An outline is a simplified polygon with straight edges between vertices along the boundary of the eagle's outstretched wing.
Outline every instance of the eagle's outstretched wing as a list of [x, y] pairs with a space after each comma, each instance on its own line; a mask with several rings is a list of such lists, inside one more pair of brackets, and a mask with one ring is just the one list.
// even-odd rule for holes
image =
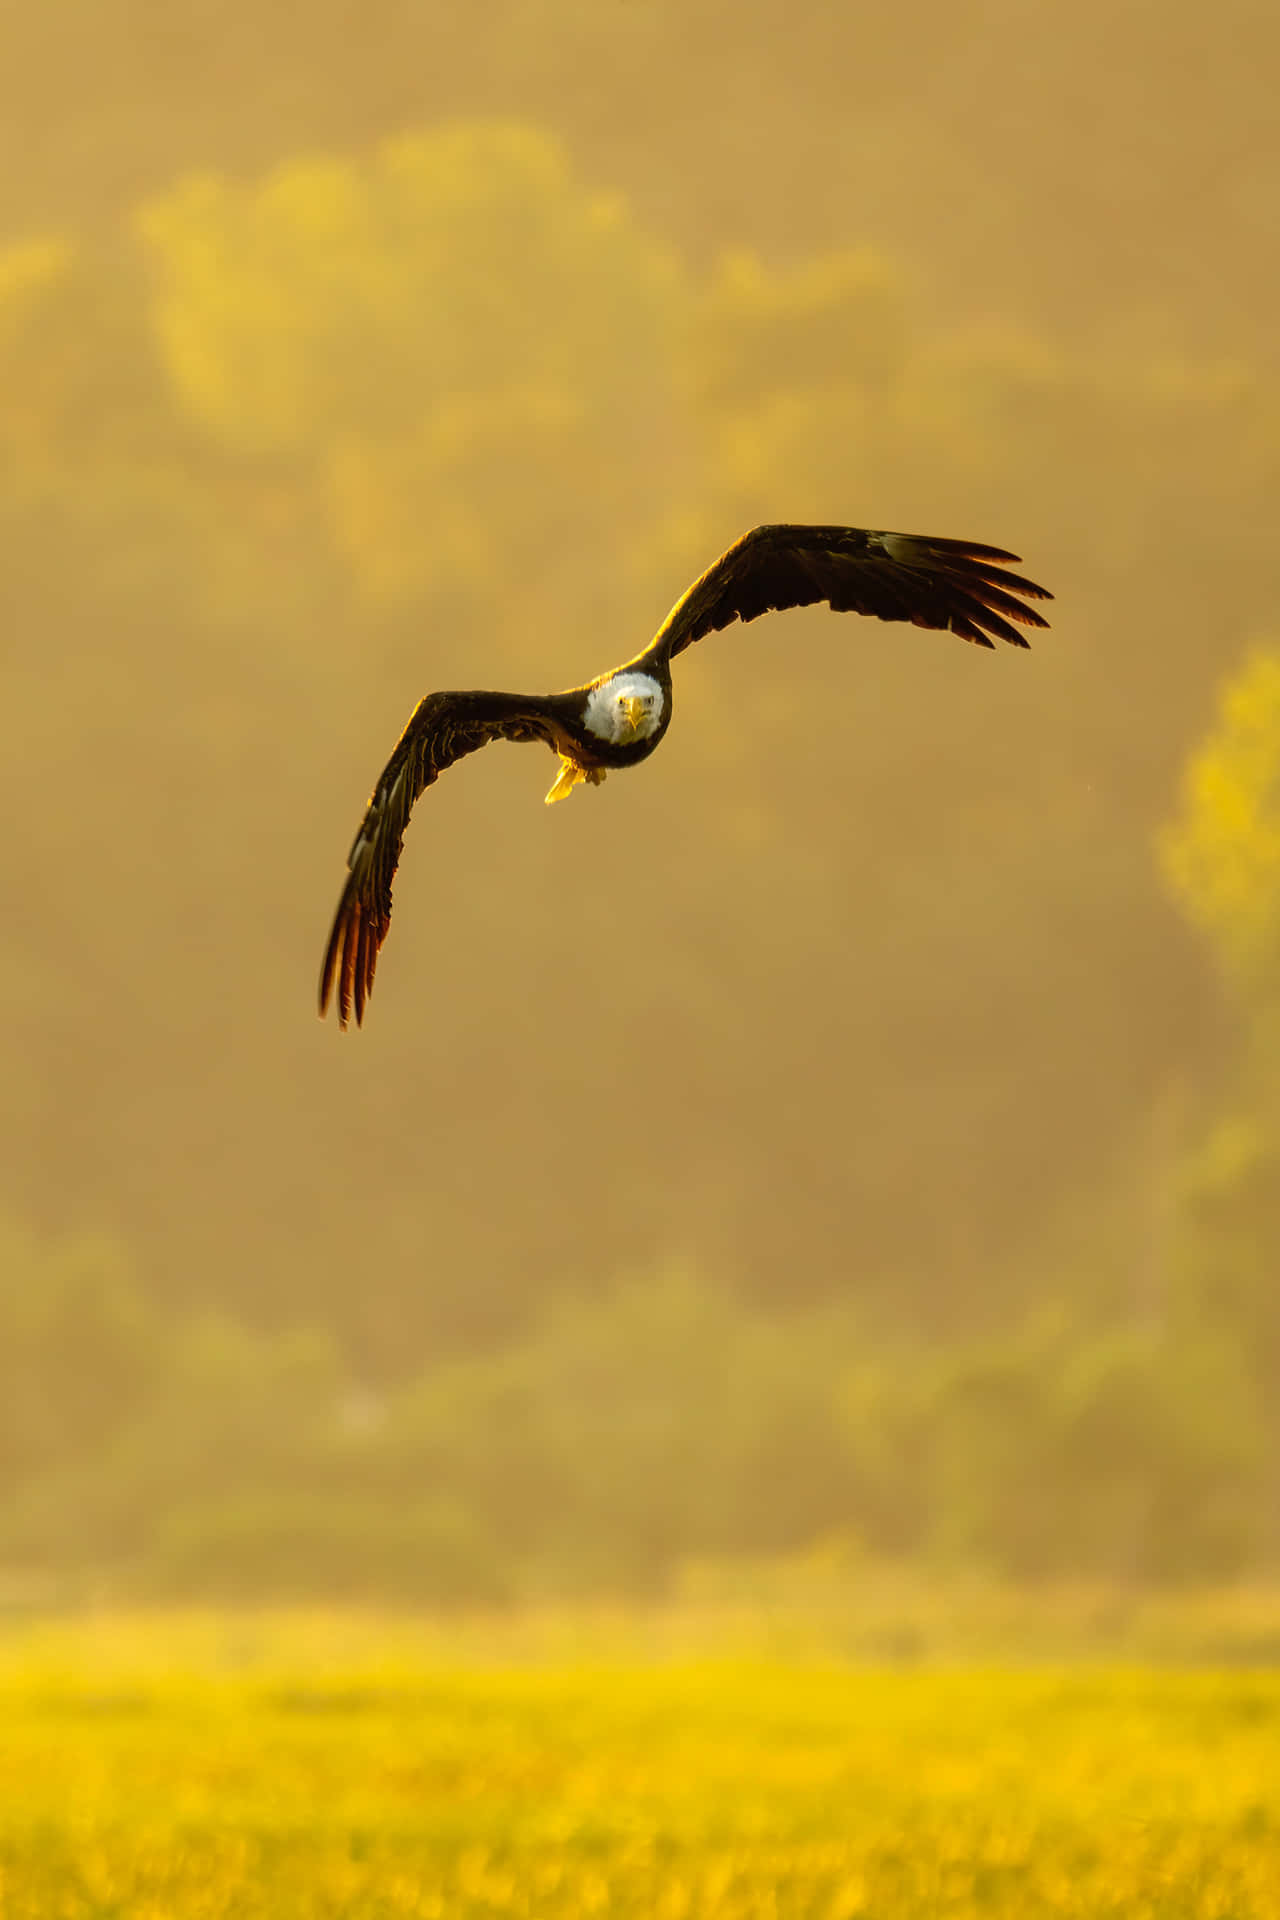
[[952, 632], [973, 643], [991, 648], [996, 638], [1024, 648], [1028, 643], [1009, 622], [1040, 628], [1048, 623], [1024, 601], [1053, 598], [1046, 590], [1004, 568], [1019, 556], [996, 548], [962, 541], [840, 527], [778, 524], [758, 526], [743, 536], [690, 587], [668, 616], [652, 645], [674, 657], [695, 641], [738, 620], [749, 621], [767, 612], [826, 602], [834, 611], [851, 611]]
[[336, 982], [338, 1022], [345, 1029], [353, 1012], [359, 1025], [373, 982], [378, 953], [390, 925], [393, 882], [411, 810], [419, 795], [452, 763], [497, 739], [557, 742], [549, 711], [551, 702], [531, 697], [479, 691], [433, 693], [420, 701], [378, 782], [347, 860], [349, 870], [324, 957], [319, 990], [319, 1013], [324, 1014]]

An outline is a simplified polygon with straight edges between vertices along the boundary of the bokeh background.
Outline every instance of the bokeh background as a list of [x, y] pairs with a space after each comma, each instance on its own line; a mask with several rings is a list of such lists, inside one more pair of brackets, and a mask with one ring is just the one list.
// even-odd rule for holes
[[[0, 74], [0, 627], [4, 1049], [0, 1152], [0, 1561], [8, 1591], [472, 1601], [669, 1587], [692, 1564], [808, 1551], [1134, 1583], [1265, 1573], [1280, 1547], [1280, 693], [1279, 18], [1254, 0], [1202, 8], [1001, 0], [894, 10], [743, 0], [494, 0], [482, 8], [313, 0], [304, 11], [237, 0], [46, 0], [11, 19]], [[369, 1024], [345, 1038], [315, 1017], [316, 970], [362, 801], [417, 698], [434, 687], [570, 685], [639, 649], [689, 580], [747, 525], [816, 518], [1008, 545], [1057, 596], [1053, 630], [1026, 656], [813, 610], [726, 632], [680, 662], [675, 725], [658, 761], [547, 812], [548, 756], [503, 748], [454, 772], [414, 817]]]

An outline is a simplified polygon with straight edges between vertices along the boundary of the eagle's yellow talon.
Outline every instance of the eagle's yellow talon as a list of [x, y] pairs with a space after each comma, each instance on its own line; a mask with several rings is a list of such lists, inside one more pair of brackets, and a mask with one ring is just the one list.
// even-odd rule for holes
[[606, 769], [600, 768], [586, 768], [562, 755], [556, 780], [545, 797], [545, 804], [550, 805], [564, 798], [580, 783], [599, 785], [604, 781]]

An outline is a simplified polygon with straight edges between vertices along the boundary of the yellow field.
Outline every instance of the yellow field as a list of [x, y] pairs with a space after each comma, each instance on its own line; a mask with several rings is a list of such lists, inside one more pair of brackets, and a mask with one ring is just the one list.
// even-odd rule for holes
[[186, 1920], [186, 1916], [311, 1917], [586, 1915], [824, 1920], [984, 1915], [1246, 1920], [1280, 1915], [1280, 1674], [1069, 1667], [1020, 1671], [917, 1667], [900, 1670], [779, 1659], [594, 1655], [590, 1663], [541, 1658], [489, 1665], [447, 1654], [443, 1641], [369, 1631], [314, 1633], [285, 1623], [265, 1632], [252, 1624], [14, 1633], [0, 1648], [0, 1915], [5, 1920]]

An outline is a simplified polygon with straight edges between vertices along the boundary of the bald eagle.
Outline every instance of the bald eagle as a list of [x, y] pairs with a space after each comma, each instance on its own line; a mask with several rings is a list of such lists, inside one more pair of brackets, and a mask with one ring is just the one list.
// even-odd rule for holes
[[601, 784], [607, 771], [637, 765], [657, 749], [672, 719], [672, 659], [706, 634], [769, 612], [825, 602], [832, 608], [954, 633], [979, 647], [994, 648], [995, 638], [1022, 648], [1029, 644], [1009, 621], [1040, 629], [1048, 624], [1026, 601], [1052, 598], [1046, 590], [1006, 569], [1018, 556], [997, 548], [961, 541], [840, 526], [760, 525], [737, 540], [680, 598], [645, 651], [584, 685], [546, 696], [458, 690], [428, 694], [417, 706], [376, 785], [348, 858], [348, 872], [327, 946], [320, 978], [319, 1008], [324, 1015], [336, 983], [338, 1023], [361, 1022], [392, 911], [392, 885], [412, 807], [422, 792], [452, 763], [498, 739], [543, 743], [560, 757], [558, 774], [546, 797], [548, 805], [565, 797], [580, 783]]

